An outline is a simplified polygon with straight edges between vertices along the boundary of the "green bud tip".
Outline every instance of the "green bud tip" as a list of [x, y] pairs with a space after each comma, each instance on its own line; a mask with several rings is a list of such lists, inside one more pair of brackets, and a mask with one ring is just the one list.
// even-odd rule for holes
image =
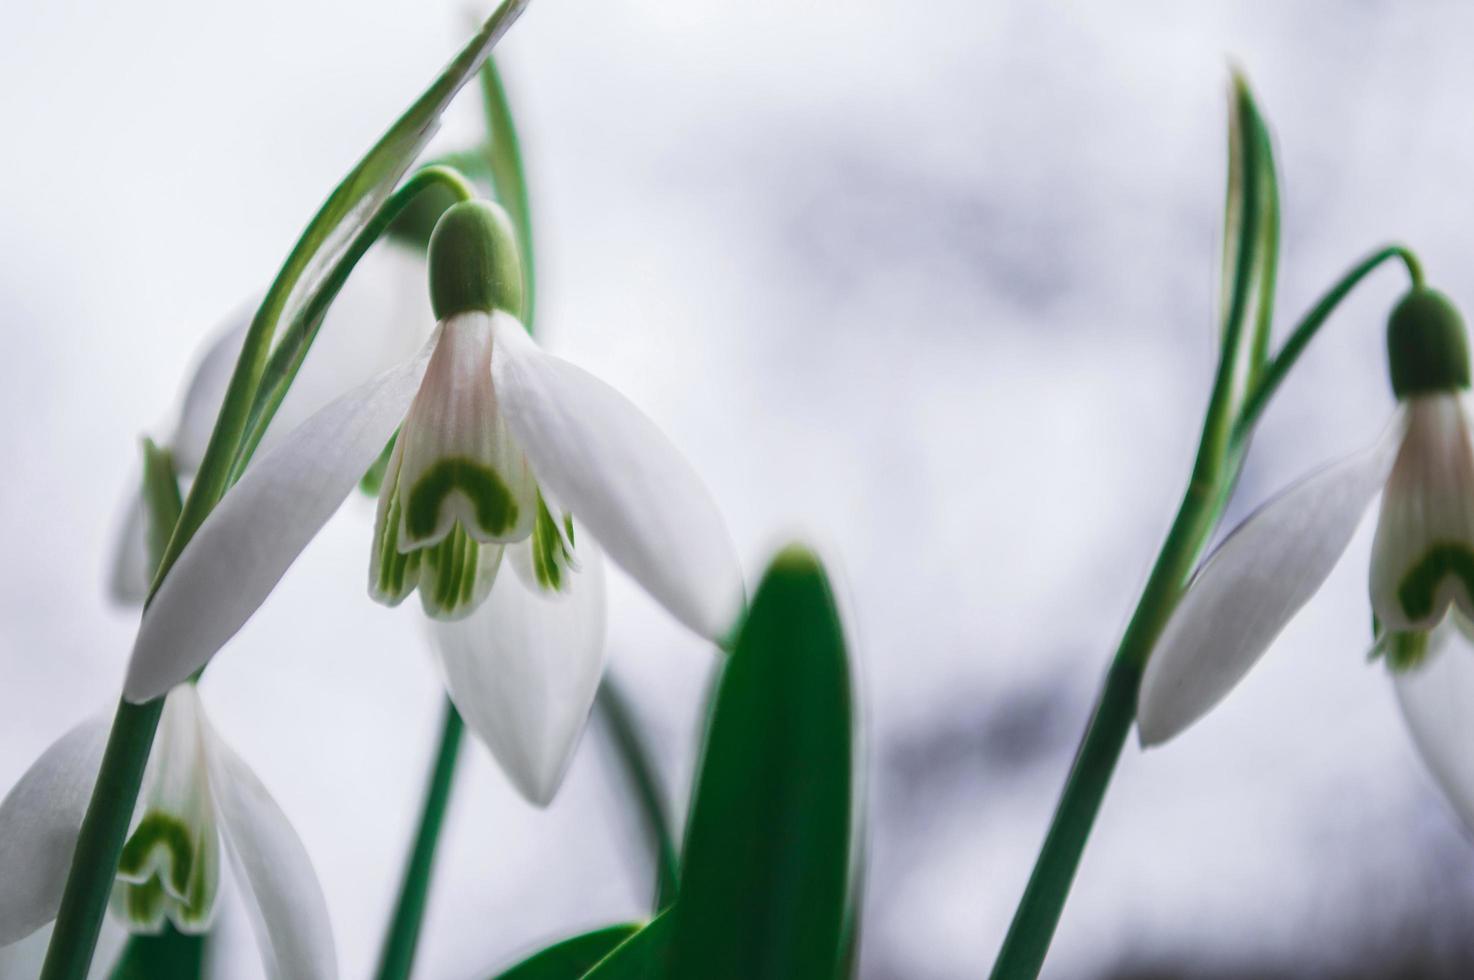
[[513, 226], [505, 210], [490, 201], [479, 200], [453, 204], [439, 219], [430, 238], [428, 252], [429, 284], [432, 307], [438, 320], [463, 312], [503, 310], [518, 316], [522, 303], [522, 276]]
[[1415, 395], [1468, 388], [1470, 384], [1470, 358], [1465, 328], [1461, 315], [1449, 300], [1439, 292], [1423, 287], [1415, 287], [1406, 294], [1390, 315], [1387, 331], [1389, 371], [1393, 391], [1399, 400]]

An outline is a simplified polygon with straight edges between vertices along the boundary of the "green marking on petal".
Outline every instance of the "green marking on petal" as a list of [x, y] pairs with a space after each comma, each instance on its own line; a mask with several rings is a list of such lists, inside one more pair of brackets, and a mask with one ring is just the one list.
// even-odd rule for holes
[[1401, 673], [1418, 668], [1425, 662], [1428, 653], [1430, 634], [1423, 631], [1393, 633], [1383, 637], [1374, 647], [1373, 657], [1383, 657], [1389, 670], [1395, 673]]
[[455, 617], [467, 611], [476, 598], [475, 592], [482, 554], [482, 546], [457, 523], [446, 537], [436, 544], [414, 553], [422, 558], [419, 577], [420, 594], [426, 613], [435, 618]]
[[538, 510], [533, 529], [532, 540], [532, 555], [534, 574], [539, 585], [547, 591], [560, 591], [567, 585], [567, 575], [570, 568], [575, 567], [572, 549], [573, 529], [571, 515], [564, 515], [563, 528], [567, 536], [560, 532], [559, 523], [553, 518], [540, 492], [537, 501]]
[[205, 850], [218, 844], [200, 839], [202, 834], [174, 815], [161, 811], [149, 811], [127, 841], [121, 855], [111, 905], [131, 931], [152, 934], [162, 930], [165, 916], [185, 931], [200, 931], [208, 926], [218, 888], [218, 855]]
[[[119, 860], [118, 873], [125, 878], [136, 882], [145, 880], [155, 868], [160, 868], [167, 874], [173, 895], [184, 896], [187, 892], [193, 867], [194, 847], [188, 826], [175, 817], [161, 811], [151, 811], [144, 816], [138, 827], [126, 843]], [[162, 849], [164, 859], [156, 864], [154, 856], [157, 849]]]
[[452, 492], [460, 491], [473, 505], [477, 522], [483, 532], [493, 536], [503, 534], [515, 525], [519, 511], [517, 504], [506, 484], [494, 470], [469, 457], [446, 457], [438, 461], [425, 472], [410, 491], [405, 516], [406, 528], [412, 537], [425, 538], [434, 533], [443, 503]]
[[1462, 581], [1468, 594], [1474, 598], [1474, 556], [1463, 543], [1447, 542], [1432, 546], [1425, 555], [1404, 577], [1397, 593], [1403, 611], [1411, 620], [1421, 620], [1433, 614], [1437, 590], [1446, 578], [1454, 577]]

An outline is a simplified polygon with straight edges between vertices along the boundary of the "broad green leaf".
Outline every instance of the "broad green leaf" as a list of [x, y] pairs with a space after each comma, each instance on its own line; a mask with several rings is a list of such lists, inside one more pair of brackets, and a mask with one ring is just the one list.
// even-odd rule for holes
[[813, 554], [793, 546], [777, 557], [760, 585], [718, 685], [687, 833], [679, 897], [672, 911], [671, 978], [711, 980], [805, 980], [834, 977], [841, 966], [854, 833], [852, 811], [854, 754], [852, 692], [843, 631], [826, 575]]
[[208, 935], [187, 935], [179, 932], [167, 923], [164, 932], [155, 936], [137, 935], [130, 937], [119, 960], [110, 975], [110, 980], [199, 980], [203, 975]]
[[1229, 172], [1224, 224], [1223, 264], [1220, 301], [1221, 326], [1225, 360], [1231, 365], [1235, 403], [1241, 398], [1267, 359], [1277, 267], [1279, 234], [1279, 196], [1269, 133], [1244, 76], [1234, 73], [1229, 138]]
[[641, 925], [632, 923], [611, 926], [569, 938], [541, 950], [504, 972], [496, 975], [495, 980], [577, 980], [628, 939], [641, 930]]
[[668, 960], [671, 935], [671, 910], [656, 917], [612, 950], [608, 955], [582, 976], [581, 980], [662, 980], [675, 974], [668, 973]]

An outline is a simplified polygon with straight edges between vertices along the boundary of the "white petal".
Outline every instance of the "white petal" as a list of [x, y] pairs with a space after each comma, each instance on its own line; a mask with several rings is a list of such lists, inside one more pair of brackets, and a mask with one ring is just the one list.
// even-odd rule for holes
[[649, 419], [613, 389], [581, 369], [537, 349], [515, 318], [497, 313], [493, 376], [501, 409], [533, 467], [537, 479], [592, 532], [613, 559], [684, 624], [702, 636], [716, 640], [728, 632], [743, 600], [742, 572], [722, 518], [711, 497], [690, 466]]
[[378, 456], [402, 418], [424, 371], [428, 351], [337, 399], [297, 429], [278, 448], [256, 462], [209, 516], [184, 551], [143, 615], [125, 685], [125, 697], [138, 703], [157, 697], [204, 665], [244, 624]]
[[[53, 924], [49, 923], [18, 942], [7, 946], [0, 946], [0, 980], [34, 980], [40, 975], [53, 930]], [[101, 980], [110, 976], [129, 937], [126, 931], [104, 918], [88, 975], [88, 980]]]
[[1323, 469], [1287, 489], [1248, 517], [1203, 564], [1165, 629], [1146, 666], [1138, 698], [1138, 726], [1144, 745], [1158, 744], [1180, 733], [1218, 703], [1255, 663], [1298, 610], [1315, 594], [1345, 549], [1392, 463], [1402, 427], [1396, 421], [1373, 447]]
[[1474, 719], [1474, 645], [1447, 621], [1435, 631], [1429, 654], [1419, 667], [1393, 673], [1394, 684], [1400, 706], [1415, 743], [1430, 771], [1466, 825], [1474, 831]]
[[76, 726], [52, 745], [33, 764], [0, 804], [0, 947], [17, 941], [51, 920], [57, 913], [81, 823], [91, 796], [110, 729], [110, 718], [101, 714]]
[[[1407, 401], [1408, 431], [1386, 486], [1373, 549], [1370, 587], [1373, 608], [1382, 626], [1392, 631], [1430, 630], [1442, 621], [1451, 601], [1469, 614], [1474, 614], [1474, 598], [1464, 576], [1474, 576], [1474, 457], [1466, 409], [1456, 394], [1413, 397]], [[1409, 578], [1411, 573], [1421, 567], [1428, 575]], [[1419, 589], [1418, 578], [1426, 578]]]
[[[605, 640], [605, 594], [601, 558], [591, 540], [580, 530], [577, 547], [580, 571], [571, 573], [571, 584], [561, 593], [529, 589], [518, 574], [499, 575], [487, 600], [465, 621], [432, 624], [434, 646], [444, 674], [448, 694], [472, 730], [486, 744], [522, 795], [539, 806], [549, 803], [559, 787], [593, 703], [602, 672]], [[509, 550], [530, 548], [529, 541], [507, 546]]]
[[198, 691], [193, 684], [181, 684], [169, 692], [151, 752], [139, 801], [139, 820], [124, 844], [110, 906], [115, 918], [137, 931], [156, 932], [167, 917], [183, 932], [198, 933], [210, 928], [220, 879], [220, 836], [206, 769], [206, 730]]
[[415, 550], [442, 540], [457, 522], [473, 537], [482, 542], [518, 541], [530, 533], [536, 511], [536, 487], [526, 460], [500, 415], [491, 381], [492, 343], [492, 316], [472, 311], [447, 318], [423, 382], [401, 430], [403, 454], [397, 489], [402, 503], [399, 542], [400, 551]]
[[413, 249], [385, 240], [374, 246], [359, 262], [328, 311], [305, 361], [263, 439], [258, 454], [264, 453], [336, 397], [413, 356], [433, 330], [434, 320], [428, 298], [424, 258]]
[[146, 536], [147, 522], [143, 500], [138, 492], [139, 478], [135, 476], [129, 485], [130, 491], [123, 519], [115, 540], [109, 580], [109, 592], [114, 601], [127, 606], [141, 605], [147, 597], [148, 589], [151, 583]]
[[336, 976], [335, 948], [326, 904], [308, 855], [288, 820], [252, 771], [206, 722], [207, 739], [206, 754], [211, 788], [225, 844], [256, 935], [266, 973], [270, 980], [329, 980]]
[[236, 311], [212, 333], [212, 338], [199, 361], [181, 402], [180, 413], [170, 445], [177, 470], [183, 474], [194, 473], [204, 454], [253, 316], [261, 298], [257, 297]]

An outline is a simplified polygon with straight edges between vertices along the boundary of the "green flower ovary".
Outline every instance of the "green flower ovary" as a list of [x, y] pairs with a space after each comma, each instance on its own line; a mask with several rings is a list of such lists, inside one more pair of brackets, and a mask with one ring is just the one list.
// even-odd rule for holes
[[1474, 598], [1474, 556], [1463, 543], [1446, 542], [1432, 546], [1422, 558], [1404, 576], [1397, 592], [1399, 602], [1408, 618], [1414, 621], [1424, 620], [1434, 614], [1438, 588], [1446, 578], [1452, 577], [1461, 581], [1468, 595]]

